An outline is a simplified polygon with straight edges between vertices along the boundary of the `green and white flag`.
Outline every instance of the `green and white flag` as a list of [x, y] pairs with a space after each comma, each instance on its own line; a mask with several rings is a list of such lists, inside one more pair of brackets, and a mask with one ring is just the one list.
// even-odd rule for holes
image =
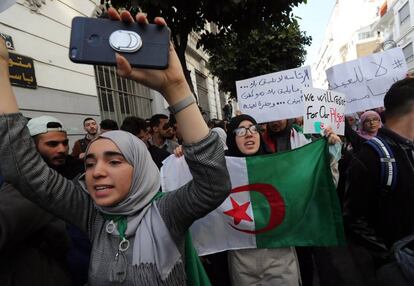
[[[200, 255], [213, 253], [231, 249], [254, 248], [275, 248], [293, 246], [329, 246], [343, 244], [344, 240], [341, 212], [329, 165], [328, 147], [325, 139], [320, 139], [315, 142], [291, 151], [269, 155], [241, 158], [227, 157], [226, 160], [232, 183], [232, 191], [228, 198], [216, 209], [203, 218], [195, 222], [191, 228], [194, 245]], [[184, 171], [185, 160], [171, 157], [166, 161], [162, 171], [163, 190], [171, 190], [189, 181], [188, 168]]]

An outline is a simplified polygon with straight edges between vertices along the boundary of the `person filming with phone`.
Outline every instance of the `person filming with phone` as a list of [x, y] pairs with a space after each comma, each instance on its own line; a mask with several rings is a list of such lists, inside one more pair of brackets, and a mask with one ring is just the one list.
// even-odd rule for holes
[[[8, 63], [9, 57], [4, 41], [0, 39], [0, 159], [0, 172], [6, 181], [11, 183], [26, 197], [51, 213], [77, 226], [89, 236], [92, 246], [88, 285], [209, 285], [191, 279], [197, 276], [199, 268], [188, 262], [188, 258], [197, 257], [188, 246], [187, 231], [191, 224], [220, 205], [228, 195], [231, 188], [222, 145], [217, 134], [209, 131], [186, 81], [177, 55], [171, 44], [169, 48], [168, 68], [161, 70], [132, 68], [129, 61], [122, 55], [116, 54], [117, 71], [120, 76], [136, 81], [160, 92], [169, 104], [182, 131], [184, 153], [194, 179], [184, 186], [171, 193], [160, 195], [160, 174], [144, 143], [132, 134], [122, 131], [109, 131], [101, 134], [90, 143], [85, 153], [85, 174], [78, 179], [68, 180], [49, 167], [38, 154], [26, 126], [26, 119], [21, 114], [9, 80]], [[120, 14], [114, 9], [110, 8], [107, 13], [116, 25], [121, 21], [129, 25], [136, 21], [143, 26], [149, 25], [145, 15], [139, 12], [135, 19], [126, 10]], [[153, 22], [160, 27], [166, 26], [165, 20], [157, 16]]]

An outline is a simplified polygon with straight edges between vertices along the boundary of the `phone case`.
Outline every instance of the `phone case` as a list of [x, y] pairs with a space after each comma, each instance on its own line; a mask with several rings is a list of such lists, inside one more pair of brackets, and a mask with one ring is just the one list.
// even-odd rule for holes
[[120, 21], [114, 21], [107, 19], [101, 19], [82, 17], [75, 17], [72, 21], [72, 27], [69, 52], [69, 57], [73, 62], [97, 65], [116, 65], [115, 54], [117, 52], [121, 54], [130, 62], [131, 66], [136, 67], [158, 69], [164, 69], [168, 67], [169, 52], [170, 30], [166, 27], [161, 27], [154, 24], [143, 25], [135, 23], [127, 24]]

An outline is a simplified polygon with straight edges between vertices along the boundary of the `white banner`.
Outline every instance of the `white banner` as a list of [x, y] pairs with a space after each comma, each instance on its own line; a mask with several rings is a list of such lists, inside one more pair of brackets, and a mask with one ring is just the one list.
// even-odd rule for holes
[[240, 109], [242, 113], [250, 115], [260, 123], [268, 122], [277, 120], [293, 118], [301, 116], [303, 112], [302, 89], [308, 87], [312, 87], [312, 82], [310, 66], [302, 67], [264, 75], [235, 82]]
[[0, 13], [4, 11], [10, 7], [14, 4], [15, 4], [16, 0], [1, 0], [0, 3]]
[[320, 133], [323, 128], [328, 126], [332, 128], [335, 133], [339, 135], [344, 135], [345, 123], [345, 95], [337, 92], [313, 88], [308, 88], [303, 90], [304, 110], [304, 134]]
[[384, 96], [393, 83], [406, 77], [408, 69], [402, 49], [398, 47], [381, 53], [377, 53], [348, 62], [334, 66], [326, 70], [327, 79], [329, 83], [329, 89], [335, 91], [345, 93], [347, 106], [346, 110], [347, 114], [353, 113], [383, 106], [383, 100]]
[[[232, 199], [238, 202], [246, 202], [250, 200], [250, 194], [247, 192], [233, 193], [232, 198], [228, 197], [216, 210], [212, 211], [204, 217], [194, 222], [190, 229], [194, 246], [200, 256], [206, 255], [231, 249], [256, 248], [256, 242], [255, 235], [244, 233], [237, 230], [231, 226], [234, 221], [233, 217], [224, 214], [225, 212], [234, 208]], [[184, 156], [178, 158], [171, 154], [168, 158], [163, 161], [163, 165], [161, 169], [161, 183], [163, 192], [169, 192], [177, 189], [192, 180], [192, 175], [186, 162]], [[232, 188], [248, 185], [248, 177], [245, 158], [226, 157], [226, 163], [230, 176]], [[252, 231], [255, 227], [254, 221], [243, 220], [236, 225], [241, 228]], [[245, 211], [250, 218], [254, 218], [251, 203]]]

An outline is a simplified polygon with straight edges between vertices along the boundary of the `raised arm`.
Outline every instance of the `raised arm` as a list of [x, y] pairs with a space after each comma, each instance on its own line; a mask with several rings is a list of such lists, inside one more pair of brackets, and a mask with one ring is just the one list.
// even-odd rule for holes
[[186, 161], [188, 165], [193, 178], [190, 182], [177, 190], [166, 194], [159, 202], [159, 208], [162, 215], [168, 213], [163, 218], [168, 226], [173, 237], [181, 235], [189, 228], [194, 221], [204, 216], [219, 206], [226, 198], [230, 194], [231, 186], [224, 155], [224, 149], [218, 137], [218, 133], [210, 132], [209, 136], [197, 143], [183, 146]]
[[77, 226], [87, 232], [94, 209], [90, 199], [86, 192], [83, 191], [80, 186], [66, 179], [53, 170], [49, 168], [38, 153], [27, 129], [26, 125], [27, 121], [19, 112], [17, 102], [10, 84], [8, 66], [8, 51], [2, 38], [0, 36], [0, 155], [0, 172], [4, 177], [6, 181], [12, 183], [23, 195], [43, 208]]
[[[223, 147], [216, 133], [210, 133], [208, 128], [195, 102], [175, 114], [184, 141], [183, 148], [186, 159], [194, 179], [184, 187], [163, 197], [159, 202], [160, 211], [173, 236], [181, 234], [186, 231], [193, 221], [205, 215], [220, 205], [223, 200], [227, 197], [231, 189], [229, 175], [226, 167]], [[165, 70], [132, 69], [128, 62], [124, 57], [117, 55], [118, 73], [122, 76], [132, 79], [160, 92], [171, 106], [181, 102], [191, 95], [191, 91], [183, 73], [182, 67], [171, 43], [169, 55], [169, 67]], [[126, 10], [119, 15], [114, 9], [108, 9], [109, 18], [129, 22], [135, 21]], [[137, 22], [144, 24], [148, 21], [144, 14], [138, 14], [136, 18]], [[159, 25], [166, 25], [163, 18], [155, 18], [155, 23]]]
[[[169, 64], [167, 69], [163, 70], [135, 69], [131, 68], [129, 62], [122, 56], [117, 53], [117, 68], [118, 74], [124, 77], [132, 79], [145, 85], [152, 89], [156, 90], [162, 94], [170, 106], [173, 106], [185, 99], [189, 96], [193, 96], [184, 75], [182, 67], [172, 44], [170, 44], [169, 59]], [[208, 135], [209, 130], [195, 102], [176, 114], [176, 119], [182, 133], [183, 139], [185, 143], [190, 144], [198, 142], [203, 139]], [[128, 11], [124, 11], [119, 15], [115, 9], [111, 8], [108, 11], [109, 17], [114, 20], [121, 20], [125, 22], [133, 22], [134, 20]], [[136, 17], [137, 22], [144, 24], [148, 23], [146, 16], [142, 13], [138, 13]], [[158, 17], [154, 19], [154, 23], [158, 25], [165, 26], [167, 22], [162, 18]]]
[[0, 92], [1, 90], [0, 97], [0, 114], [6, 114], [15, 113], [19, 112], [17, 102], [12, 90], [11, 85], [9, 78], [9, 58], [8, 51], [6, 47], [5, 43], [2, 37], [0, 37]]

